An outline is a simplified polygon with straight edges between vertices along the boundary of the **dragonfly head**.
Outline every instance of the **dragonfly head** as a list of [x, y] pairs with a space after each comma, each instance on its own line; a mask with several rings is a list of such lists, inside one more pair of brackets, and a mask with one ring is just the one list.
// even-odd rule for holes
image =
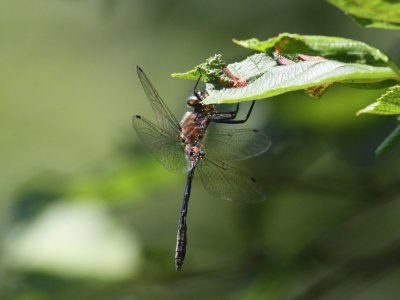
[[189, 96], [186, 101], [188, 106], [192, 108], [198, 108], [202, 106], [202, 105], [201, 101], [205, 99], [207, 95], [205, 92], [199, 92], [195, 91], [193, 95]]
[[187, 102], [187, 106], [193, 108], [195, 108], [201, 106], [201, 100], [199, 100], [195, 95], [191, 95], [193, 96], [188, 97], [186, 101]]

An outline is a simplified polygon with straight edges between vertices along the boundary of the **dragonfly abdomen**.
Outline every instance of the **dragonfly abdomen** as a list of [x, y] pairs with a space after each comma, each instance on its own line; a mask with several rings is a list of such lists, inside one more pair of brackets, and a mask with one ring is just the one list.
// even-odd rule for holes
[[175, 260], [176, 270], [181, 270], [184, 260], [186, 253], [187, 235], [186, 237], [187, 228], [186, 224], [186, 220], [183, 222], [179, 222], [179, 225], [177, 235], [177, 241], [175, 255]]

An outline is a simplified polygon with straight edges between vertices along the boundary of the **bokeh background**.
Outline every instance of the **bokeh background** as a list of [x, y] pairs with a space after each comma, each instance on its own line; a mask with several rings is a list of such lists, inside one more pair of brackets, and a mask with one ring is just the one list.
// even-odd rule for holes
[[374, 158], [374, 150], [396, 125], [395, 118], [374, 116], [355, 117], [355, 112], [375, 100], [383, 91], [358, 90], [335, 85], [318, 101], [301, 92], [291, 93], [258, 102], [248, 126], [263, 130], [273, 139], [273, 147], [266, 153], [239, 166], [259, 179], [267, 192], [267, 202], [254, 205], [242, 205], [219, 200], [205, 192], [200, 182], [195, 180], [188, 217], [189, 235], [188, 253], [183, 272], [174, 271], [174, 253], [176, 230], [185, 177], [165, 172], [143, 147], [131, 128], [130, 119], [133, 114], [141, 114], [155, 120], [135, 73], [135, 65], [141, 65], [178, 119], [186, 109], [184, 101], [193, 89], [193, 82], [171, 78], [170, 73], [185, 71], [216, 53], [221, 53], [228, 62], [238, 61], [252, 53], [234, 45], [230, 39], [267, 38], [283, 32], [340, 36], [361, 40], [380, 49], [398, 62], [399, 34], [395, 31], [362, 29], [343, 13], [325, 2], [316, 0], [226, 1], [53, 0], [0, 1], [0, 299], [26, 300], [81, 299], [305, 299], [398, 299], [400, 292], [400, 221], [399, 148], [395, 149], [382, 158]]

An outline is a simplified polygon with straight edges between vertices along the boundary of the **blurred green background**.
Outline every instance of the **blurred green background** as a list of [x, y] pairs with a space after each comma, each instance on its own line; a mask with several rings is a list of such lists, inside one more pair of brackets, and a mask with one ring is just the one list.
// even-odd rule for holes
[[301, 92], [288, 94], [258, 102], [248, 126], [258, 128], [271, 136], [274, 146], [266, 153], [239, 166], [258, 178], [267, 191], [267, 202], [254, 205], [241, 205], [222, 201], [206, 193], [195, 178], [188, 219], [189, 233], [188, 252], [183, 272], [174, 271], [174, 252], [177, 222], [186, 175], [176, 175], [165, 172], [143, 147], [130, 126], [131, 114], [141, 114], [155, 120], [135, 73], [135, 66], [140, 64], [178, 119], [186, 109], [184, 101], [193, 89], [193, 82], [169, 78], [171, 73], [184, 71], [220, 52], [229, 63], [240, 60], [252, 53], [232, 44], [230, 39], [267, 38], [285, 32], [339, 36], [360, 40], [380, 49], [398, 62], [399, 32], [361, 28], [333, 6], [318, 0], [224, 1], [53, 0], [0, 1], [0, 238], [0, 299], [26, 300], [71, 299], [305, 299], [399, 299], [400, 259], [399, 148], [376, 160], [372, 152], [397, 123], [394, 118], [374, 116], [355, 117], [355, 112], [374, 101], [383, 91], [356, 90], [341, 86], [331, 87], [321, 100], [313, 100]]

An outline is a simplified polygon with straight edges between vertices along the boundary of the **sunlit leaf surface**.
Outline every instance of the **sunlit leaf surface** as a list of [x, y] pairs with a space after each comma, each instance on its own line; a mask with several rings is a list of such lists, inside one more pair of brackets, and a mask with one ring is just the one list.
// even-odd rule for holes
[[329, 0], [327, 1], [336, 6], [354, 18], [354, 20], [362, 26], [367, 27], [372, 27], [390, 29], [400, 29], [400, 3], [397, 1], [373, 0], [364, 1], [356, 0]]
[[382, 62], [387, 63], [389, 58], [378, 49], [370, 46], [363, 42], [341, 37], [310, 35], [303, 35], [287, 33], [282, 33], [275, 37], [270, 38], [264, 41], [254, 38], [246, 40], [232, 40], [237, 44], [246, 48], [264, 52], [275, 52], [291, 54], [297, 54], [299, 53], [313, 55], [318, 55], [342, 61], [362, 63], [369, 63], [369, 64]]
[[272, 65], [270, 57], [265, 54], [255, 54], [242, 62], [227, 66], [239, 77], [248, 81], [247, 86], [240, 88], [230, 88], [216, 89], [210, 84], [206, 85], [209, 95], [203, 103], [232, 103], [244, 101], [263, 99], [288, 92], [304, 89], [325, 84], [342, 82], [347, 83], [373, 83], [397, 78], [397, 76], [389, 67], [376, 67], [360, 64], [347, 63], [331, 60], [322, 60], [302, 61], [287, 65]]
[[387, 92], [377, 99], [377, 101], [371, 104], [357, 113], [357, 115], [365, 113], [373, 114], [390, 115], [395, 115], [400, 114], [400, 86], [399, 85], [389, 88]]
[[[283, 33], [275, 37], [262, 41], [254, 38], [246, 40], [234, 40], [235, 43], [249, 49], [264, 52], [255, 54], [237, 63], [228, 64], [227, 67], [236, 77], [247, 81], [247, 86], [235, 87], [231, 84], [221, 84], [219, 82], [228, 80], [226, 74], [218, 75], [215, 70], [220, 70], [223, 61], [220, 55], [212, 57], [202, 64], [185, 73], [173, 73], [173, 77], [192, 79], [197, 79], [201, 76], [202, 80], [208, 82], [207, 87], [208, 97], [204, 100], [204, 104], [212, 104], [233, 103], [245, 101], [262, 99], [293, 91], [307, 89], [309, 93], [318, 97], [328, 87], [334, 83], [342, 83], [359, 88], [379, 88], [393, 84], [398, 81], [400, 72], [396, 65], [384, 54], [380, 50], [359, 41], [338, 37], [301, 35], [296, 34]], [[284, 63], [280, 62], [278, 57], [283, 57]], [[221, 59], [214, 63], [216, 57]], [[212, 74], [212, 79], [208, 74]]]

